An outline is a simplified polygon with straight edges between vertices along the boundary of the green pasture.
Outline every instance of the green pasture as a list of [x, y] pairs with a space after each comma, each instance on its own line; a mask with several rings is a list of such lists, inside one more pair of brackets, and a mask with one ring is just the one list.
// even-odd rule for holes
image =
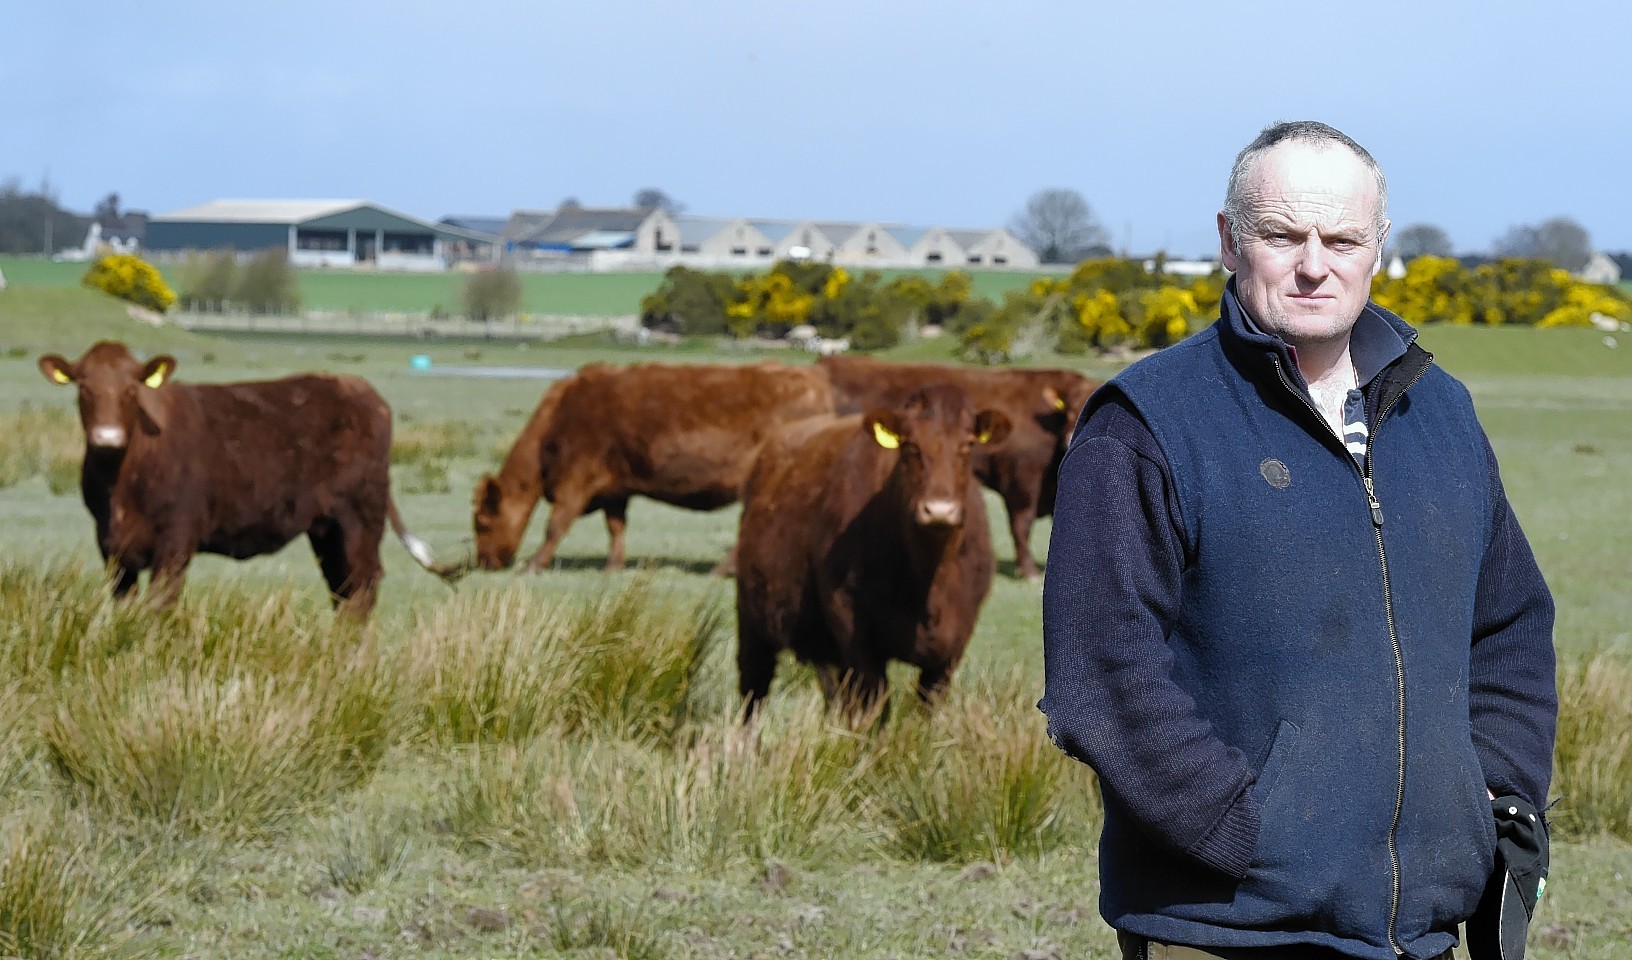
[[[461, 311], [462, 293], [468, 274], [457, 272], [422, 274], [364, 271], [308, 269], [297, 271], [304, 305], [307, 309], [372, 312], [430, 312], [438, 309], [455, 315]], [[661, 272], [599, 273], [521, 273], [524, 311], [532, 314], [574, 316], [614, 316], [638, 314], [642, 297], [656, 289], [662, 280]], [[11, 283], [56, 287], [76, 287], [87, 265], [79, 263], [57, 263], [41, 258], [0, 257], [0, 270]], [[972, 271], [972, 291], [1000, 302], [1004, 292], [1024, 288], [1038, 274], [1002, 271]], [[921, 275], [935, 281], [944, 270], [882, 270], [886, 276]], [[179, 286], [181, 266], [163, 265], [160, 270], [172, 287]]]
[[[786, 825], [809, 815], [791, 788], [749, 833], [793, 840], [741, 845], [673, 831], [728, 800], [671, 771], [744, 750], [775, 758], [816, 698], [809, 674], [785, 664], [772, 698], [773, 725], [748, 747], [729, 738], [734, 643], [730, 584], [706, 576], [733, 541], [736, 508], [703, 515], [637, 500], [627, 526], [632, 572], [602, 573], [607, 537], [599, 515], [579, 521], [546, 574], [476, 573], [452, 589], [418, 570], [394, 540], [381, 546], [388, 575], [371, 629], [347, 641], [389, 660], [422, 648], [452, 664], [465, 643], [511, 641], [483, 631], [498, 610], [541, 611], [622, 589], [684, 599], [725, 618], [702, 663], [700, 713], [678, 743], [559, 731], [485, 744], [447, 743], [447, 714], [434, 724], [397, 711], [367, 765], [343, 782], [300, 790], [301, 805], [263, 822], [223, 809], [210, 824], [185, 826], [73, 788], [39, 738], [95, 719], [79, 698], [98, 691], [117, 700], [122, 674], [105, 671], [48, 682], [16, 666], [18, 637], [58, 638], [70, 622], [148, 678], [152, 659], [194, 663], [193, 636], [264, 631], [246, 659], [333, 644], [320, 577], [306, 543], [244, 563], [200, 555], [192, 564], [179, 618], [144, 631], [96, 600], [94, 538], [71, 467], [80, 441], [72, 391], [48, 384], [34, 366], [41, 351], [77, 356], [94, 338], [123, 338], [140, 352], [175, 354], [181, 380], [231, 380], [323, 369], [365, 375], [389, 399], [396, 415], [395, 498], [408, 524], [448, 559], [469, 549], [471, 492], [480, 474], [494, 470], [548, 381], [439, 376], [455, 367], [573, 368], [589, 361], [741, 362], [762, 356], [712, 345], [634, 349], [591, 337], [550, 344], [203, 336], [138, 324], [114, 303], [61, 279], [64, 265], [0, 261], [12, 288], [0, 293], [0, 451], [33, 450], [11, 473], [0, 463], [0, 583], [27, 596], [0, 600], [14, 622], [0, 624], [0, 786], [13, 801], [0, 815], [0, 841], [38, 835], [79, 858], [59, 869], [84, 887], [69, 916], [103, 918], [115, 955], [226, 957], [1067, 957], [1112, 958], [1115, 943], [1097, 916], [1096, 812], [1088, 779], [1042, 751], [1054, 812], [1026, 840], [953, 824], [944, 848], [907, 841], [973, 800], [903, 793], [928, 819], [876, 830], [853, 808], [830, 813], [851, 832], [815, 841]], [[1623, 685], [1632, 659], [1632, 606], [1625, 569], [1632, 545], [1632, 340], [1610, 349], [1596, 331], [1431, 328], [1421, 342], [1470, 387], [1502, 464], [1505, 485], [1558, 599], [1558, 646], [1566, 662], [1588, 661]], [[1025, 777], [956, 765], [952, 744], [980, 760], [1042, 740], [1039, 587], [1015, 580], [1001, 506], [987, 498], [1000, 572], [944, 711], [926, 719], [899, 701], [889, 742], [921, 745], [947, 776]], [[1543, 959], [1619, 960], [1632, 938], [1627, 886], [1632, 844], [1585, 829], [1560, 842], [1530, 955]], [[366, 284], [431, 279], [307, 274], [338, 298], [386, 296]], [[656, 635], [628, 630], [615, 642], [658, 659]], [[522, 817], [527, 807], [571, 811], [567, 826]], [[902, 347], [897, 356], [945, 356], [949, 345], [934, 341]], [[0, 956], [17, 898], [0, 891]], [[843, 734], [822, 749], [868, 749], [864, 734]], [[1094, 375], [1110, 374], [1115, 363], [1071, 360]], [[418, 704], [415, 683], [400, 682], [392, 695]], [[1032, 546], [1044, 555], [1050, 526], [1042, 521]], [[539, 545], [541, 510], [522, 551]], [[619, 313], [611, 286], [592, 294]], [[431, 373], [414, 371], [409, 359], [430, 355]], [[878, 777], [902, 758], [884, 749]], [[504, 670], [481, 681], [501, 689]]]

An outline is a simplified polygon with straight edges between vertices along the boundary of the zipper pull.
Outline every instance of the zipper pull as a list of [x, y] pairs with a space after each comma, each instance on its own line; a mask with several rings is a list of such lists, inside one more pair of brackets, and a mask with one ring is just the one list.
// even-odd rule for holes
[[1376, 527], [1381, 527], [1384, 522], [1384, 516], [1380, 504], [1375, 495], [1372, 478], [1366, 475], [1363, 480], [1369, 503], [1372, 521]]

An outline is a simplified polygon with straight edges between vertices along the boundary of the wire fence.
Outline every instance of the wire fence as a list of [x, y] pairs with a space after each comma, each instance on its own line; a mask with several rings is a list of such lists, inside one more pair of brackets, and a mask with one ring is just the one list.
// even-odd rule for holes
[[183, 329], [205, 332], [226, 332], [396, 337], [531, 340], [556, 339], [571, 335], [606, 331], [634, 337], [641, 327], [637, 316], [524, 315], [483, 321], [421, 312], [368, 312], [308, 310], [294, 313], [255, 313], [231, 311], [183, 311], [172, 314], [170, 320]]

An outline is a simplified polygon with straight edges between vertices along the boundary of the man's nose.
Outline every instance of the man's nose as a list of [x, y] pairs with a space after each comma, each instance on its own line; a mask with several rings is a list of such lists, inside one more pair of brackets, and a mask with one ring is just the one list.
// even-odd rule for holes
[[1329, 259], [1330, 253], [1324, 246], [1319, 236], [1312, 233], [1301, 245], [1297, 266], [1299, 276], [1317, 283], [1325, 279], [1331, 271]]

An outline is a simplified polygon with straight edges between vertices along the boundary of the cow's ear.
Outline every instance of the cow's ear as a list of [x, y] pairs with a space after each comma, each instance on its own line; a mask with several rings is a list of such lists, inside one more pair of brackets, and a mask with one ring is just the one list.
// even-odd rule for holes
[[486, 514], [493, 514], [499, 511], [502, 501], [502, 490], [496, 478], [491, 475], [485, 475], [479, 480], [476, 490], [475, 502], [479, 511]]
[[888, 450], [898, 449], [901, 444], [902, 429], [893, 410], [878, 410], [868, 413], [864, 418], [864, 428], [879, 446]]
[[1008, 436], [1012, 427], [1010, 419], [1000, 411], [992, 410], [983, 410], [975, 416], [974, 437], [977, 443], [990, 445], [1001, 444]]
[[141, 374], [141, 379], [148, 387], [156, 389], [164, 383], [173, 372], [176, 366], [176, 360], [171, 355], [161, 355], [150, 360], [144, 367]]
[[40, 357], [38, 361], [38, 366], [44, 376], [51, 382], [57, 384], [69, 384], [75, 380], [70, 365], [62, 356], [55, 354], [48, 354]]
[[1049, 407], [1058, 411], [1064, 411], [1067, 405], [1065, 400], [1055, 387], [1046, 385], [1043, 389], [1043, 395], [1044, 403]]

